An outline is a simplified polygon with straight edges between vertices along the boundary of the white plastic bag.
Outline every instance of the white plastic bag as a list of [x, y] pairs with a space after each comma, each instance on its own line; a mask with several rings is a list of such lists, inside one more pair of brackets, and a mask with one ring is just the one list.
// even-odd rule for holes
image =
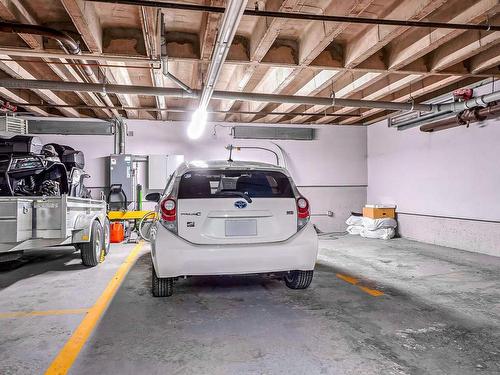
[[370, 230], [374, 230], [386, 228], [396, 228], [397, 226], [397, 222], [395, 219], [391, 218], [384, 218], [374, 219], [367, 217], [363, 217], [362, 220], [363, 225], [366, 229]]
[[362, 226], [363, 224], [363, 217], [361, 216], [357, 216], [351, 215], [346, 221], [345, 223], [349, 226]]
[[349, 225], [347, 228], [347, 232], [350, 234], [355, 235], [359, 235], [364, 228], [362, 225]]
[[379, 239], [383, 239], [385, 240], [393, 238], [395, 235], [395, 229], [393, 228], [383, 228], [375, 230], [368, 230], [367, 228], [363, 228], [363, 229], [360, 234], [363, 237], [368, 238]]

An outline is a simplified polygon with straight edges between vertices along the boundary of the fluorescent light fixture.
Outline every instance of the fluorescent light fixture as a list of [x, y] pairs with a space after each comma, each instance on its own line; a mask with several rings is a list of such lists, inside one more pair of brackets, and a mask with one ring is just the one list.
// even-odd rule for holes
[[194, 140], [200, 138], [202, 134], [203, 134], [207, 124], [207, 113], [205, 109], [199, 108], [193, 113], [192, 118], [187, 130], [187, 134], [190, 139]]
[[198, 139], [203, 133], [206, 127], [206, 120], [207, 116], [206, 111], [210, 100], [228, 53], [241, 18], [247, 4], [247, 0], [229, 0], [226, 5], [222, 21], [212, 55], [210, 63], [208, 67], [206, 78], [206, 82], [200, 95], [199, 105], [198, 109], [193, 114], [192, 121], [187, 130], [189, 139]]

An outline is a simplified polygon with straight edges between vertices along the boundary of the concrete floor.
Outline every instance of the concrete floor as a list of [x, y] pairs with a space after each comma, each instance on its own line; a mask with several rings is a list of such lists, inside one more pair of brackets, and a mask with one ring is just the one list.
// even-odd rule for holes
[[[399, 239], [384, 241], [345, 236], [322, 239], [320, 256], [311, 288], [304, 291], [289, 291], [280, 280], [260, 277], [204, 277], [178, 281], [173, 298], [156, 300], [150, 296], [150, 261], [146, 246], [71, 369], [72, 374], [300, 374], [499, 374], [500, 367], [500, 258], [476, 254]], [[107, 261], [93, 270], [80, 266], [79, 254], [64, 250], [27, 255], [20, 264], [3, 267], [0, 272], [0, 374], [32, 374], [43, 373], [83, 318], [85, 311], [54, 314], [69, 309], [87, 309], [93, 305], [134, 245], [113, 246]], [[7, 312], [58, 310], [43, 316], [8, 317]]]

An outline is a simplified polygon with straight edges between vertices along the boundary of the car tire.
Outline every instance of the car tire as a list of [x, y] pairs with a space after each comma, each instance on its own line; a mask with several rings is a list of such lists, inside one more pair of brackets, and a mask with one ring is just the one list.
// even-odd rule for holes
[[288, 288], [293, 289], [304, 289], [308, 288], [312, 281], [314, 271], [312, 270], [305, 271], [299, 270], [291, 271], [284, 276], [285, 283]]
[[94, 220], [91, 227], [90, 241], [87, 243], [83, 243], [79, 246], [81, 254], [82, 263], [86, 266], [91, 267], [97, 266], [101, 261], [101, 257], [104, 252], [103, 245], [103, 229], [98, 220]]
[[156, 274], [156, 272], [152, 264], [152, 293], [154, 297], [170, 297], [173, 293], [173, 286], [174, 278], [159, 278]]

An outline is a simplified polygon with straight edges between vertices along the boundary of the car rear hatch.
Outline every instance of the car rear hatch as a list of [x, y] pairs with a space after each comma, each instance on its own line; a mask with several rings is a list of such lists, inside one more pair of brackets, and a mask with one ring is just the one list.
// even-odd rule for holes
[[177, 197], [178, 229], [178, 235], [188, 241], [198, 244], [241, 244], [274, 242], [286, 240], [297, 232], [297, 225], [296, 200], [293, 192], [292, 183], [286, 175], [277, 171], [253, 170], [202, 170], [185, 173], [180, 179]]

